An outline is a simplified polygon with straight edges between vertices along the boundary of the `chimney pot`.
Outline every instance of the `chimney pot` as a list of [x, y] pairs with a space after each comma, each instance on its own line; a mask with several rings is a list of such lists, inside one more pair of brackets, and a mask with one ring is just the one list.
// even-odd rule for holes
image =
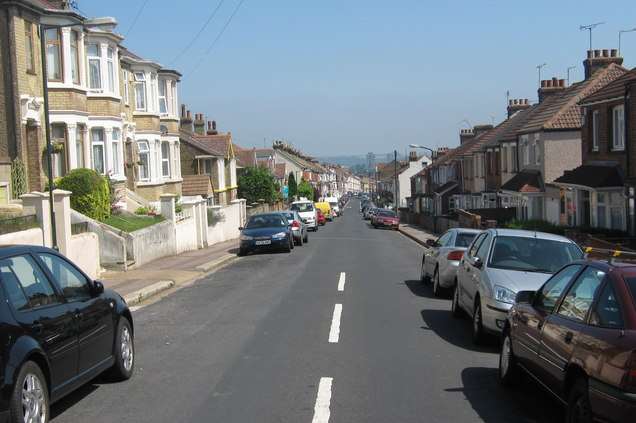
[[558, 85], [558, 79], [555, 77], [553, 77], [552, 80], [552, 85], [553, 87], [557, 87]]
[[605, 57], [609, 57], [609, 50], [607, 49], [603, 49], [602, 52], [602, 56]]
[[191, 120], [191, 111], [189, 110], [187, 110], [187, 119]]
[[529, 103], [529, 99], [525, 98], [527, 99], [524, 99], [524, 104], [528, 105]]
[[514, 104], [513, 103], [513, 100], [509, 100], [508, 103], [510, 105]]
[[601, 51], [597, 49], [595, 50], [594, 51], [594, 57], [596, 58], [600, 57], [601, 53]]
[[185, 104], [182, 104], [181, 107], [181, 116], [183, 119], [186, 115], [186, 108]]
[[542, 80], [541, 83], [541, 87], [544, 88], [547, 86], [547, 82], [546, 80]]
[[207, 121], [208, 130], [211, 130], [212, 129], [212, 125], [211, 121]]
[[613, 57], [617, 57], [618, 53], [617, 49], [611, 49], [610, 52], [610, 56]]
[[565, 79], [559, 79], [559, 83], [558, 81], [559, 87], [565, 87]]
[[587, 58], [590, 59], [593, 57], [593, 51], [591, 50], [587, 50]]

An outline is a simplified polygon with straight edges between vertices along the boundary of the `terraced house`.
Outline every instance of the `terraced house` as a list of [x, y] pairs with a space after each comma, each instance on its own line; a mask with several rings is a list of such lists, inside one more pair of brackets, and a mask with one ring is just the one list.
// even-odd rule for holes
[[[9, 87], [2, 96], [12, 107], [0, 111], [14, 127], [3, 143], [7, 145], [2, 182], [9, 185], [8, 170], [10, 161], [19, 156], [25, 164], [29, 191], [42, 190], [45, 184], [46, 161], [44, 157], [45, 138], [43, 132], [43, 95], [41, 77], [40, 43], [44, 41], [47, 54], [46, 73], [48, 87], [50, 131], [53, 145], [53, 176], [59, 177], [76, 168], [91, 168], [113, 179], [119, 192], [121, 207], [135, 207], [143, 203], [156, 201], [162, 193], [181, 193], [177, 102], [177, 90], [180, 74], [139, 57], [122, 46], [123, 37], [116, 32], [117, 22], [114, 18], [86, 19], [72, 11], [66, 1], [22, 1], [2, 2], [8, 25], [3, 27], [8, 36], [3, 38], [3, 62], [12, 63], [14, 74], [5, 74], [4, 87]], [[73, 16], [79, 25], [46, 29], [41, 40], [37, 24], [39, 15], [49, 17], [56, 14]]]

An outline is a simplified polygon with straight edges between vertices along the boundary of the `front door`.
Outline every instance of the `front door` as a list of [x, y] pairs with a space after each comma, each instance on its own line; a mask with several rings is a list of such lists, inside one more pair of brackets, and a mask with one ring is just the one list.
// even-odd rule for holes
[[580, 273], [575, 282], [569, 288], [556, 313], [549, 316], [544, 325], [539, 353], [539, 358], [545, 362], [539, 376], [554, 392], [560, 392], [565, 381], [565, 370], [580, 340], [581, 332], [585, 328], [588, 314], [596, 296], [598, 290], [606, 276], [604, 272], [591, 266], [589, 266]]
[[26, 254], [0, 260], [0, 278], [6, 296], [16, 320], [28, 335], [35, 339], [44, 351], [50, 364], [50, 372], [52, 392], [58, 387], [69, 381], [77, 375], [78, 355], [78, 345], [77, 338], [73, 325], [73, 319], [69, 309], [37, 263], [31, 255]]
[[66, 299], [67, 303], [75, 318], [79, 337], [79, 374], [89, 371], [110, 358], [113, 354], [114, 330], [113, 304], [103, 296], [94, 297], [91, 292], [89, 279], [72, 264], [61, 257], [50, 253], [39, 253], [38, 256], [43, 262]]

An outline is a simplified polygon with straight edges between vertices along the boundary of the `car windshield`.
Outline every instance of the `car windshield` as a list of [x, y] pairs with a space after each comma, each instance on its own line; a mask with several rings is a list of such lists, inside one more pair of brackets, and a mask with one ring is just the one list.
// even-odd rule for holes
[[294, 213], [292, 212], [282, 212], [281, 214], [286, 218], [289, 220], [294, 220], [295, 218]]
[[490, 267], [503, 269], [532, 272], [553, 273], [572, 261], [583, 258], [583, 254], [579, 247], [572, 243], [533, 237], [503, 236], [497, 236], [495, 240], [489, 264]]
[[477, 234], [476, 233], [464, 232], [459, 232], [456, 237], [455, 246], [458, 247], [463, 247], [467, 248]]
[[273, 227], [282, 227], [287, 226], [283, 219], [281, 215], [272, 214], [270, 215], [259, 215], [251, 217], [246, 227], [247, 229], [251, 229]]
[[296, 204], [292, 204], [292, 210], [295, 210], [299, 212], [309, 212], [314, 211], [314, 207], [312, 203], [294, 203]]
[[397, 217], [396, 213], [391, 211], [379, 211], [377, 214], [382, 217], [388, 217], [393, 218]]
[[625, 279], [634, 301], [634, 305], [636, 306], [636, 277], [632, 277], [630, 278], [625, 278]]

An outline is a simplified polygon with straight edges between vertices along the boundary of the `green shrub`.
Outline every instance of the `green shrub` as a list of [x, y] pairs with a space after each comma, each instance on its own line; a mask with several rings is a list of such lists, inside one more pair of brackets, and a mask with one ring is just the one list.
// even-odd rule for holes
[[72, 192], [70, 202], [73, 209], [89, 217], [99, 221], [103, 221], [110, 217], [111, 210], [110, 197], [110, 188], [107, 179], [100, 175], [92, 169], [81, 168], [79, 169], [74, 169], [65, 176], [56, 181], [56, 185], [58, 188]]
[[140, 207], [135, 210], [135, 214], [140, 215], [147, 215], [149, 212], [149, 208], [147, 207], [142, 207], [144, 206]]
[[560, 235], [564, 235], [566, 228], [552, 223], [547, 221], [535, 219], [536, 220], [513, 220], [508, 223], [503, 227], [511, 229], [519, 229], [551, 233]]
[[12, 196], [15, 199], [19, 199], [21, 195], [25, 194], [27, 190], [26, 171], [24, 164], [19, 157], [13, 160], [11, 167], [11, 174]]

